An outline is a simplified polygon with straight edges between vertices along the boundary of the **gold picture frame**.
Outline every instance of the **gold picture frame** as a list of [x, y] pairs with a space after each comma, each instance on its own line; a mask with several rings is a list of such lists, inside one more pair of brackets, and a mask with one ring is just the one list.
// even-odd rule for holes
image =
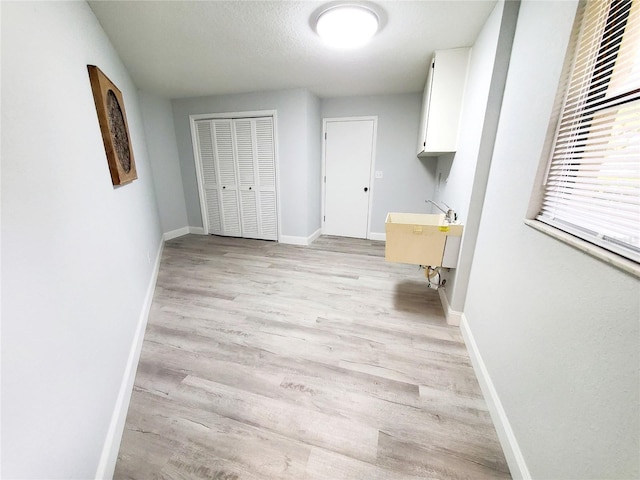
[[88, 71], [101, 132], [113, 185], [120, 186], [131, 182], [137, 178], [137, 174], [122, 94], [121, 92], [99, 68], [93, 65], [87, 65]]

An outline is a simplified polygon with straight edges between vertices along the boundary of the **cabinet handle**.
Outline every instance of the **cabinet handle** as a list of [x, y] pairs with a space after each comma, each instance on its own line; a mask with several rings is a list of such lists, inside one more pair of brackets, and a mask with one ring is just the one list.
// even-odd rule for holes
[[226, 189], [226, 186], [221, 187], [224, 189]]
[[364, 192], [368, 192], [368, 187], [364, 187]]
[[249, 190], [252, 190], [252, 187], [249, 187]]

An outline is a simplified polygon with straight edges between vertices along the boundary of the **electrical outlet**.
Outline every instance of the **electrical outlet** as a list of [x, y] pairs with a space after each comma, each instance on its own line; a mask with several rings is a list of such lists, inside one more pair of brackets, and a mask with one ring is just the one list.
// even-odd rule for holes
[[383, 177], [383, 171], [375, 171], [375, 178], [378, 179], [382, 179]]

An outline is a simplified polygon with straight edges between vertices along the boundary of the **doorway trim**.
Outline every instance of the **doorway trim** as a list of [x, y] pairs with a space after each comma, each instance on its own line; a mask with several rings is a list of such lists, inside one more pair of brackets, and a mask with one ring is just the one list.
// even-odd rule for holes
[[326, 189], [326, 141], [327, 123], [340, 121], [344, 122], [351, 121], [373, 121], [373, 143], [370, 167], [369, 184], [369, 191], [367, 219], [366, 239], [372, 239], [371, 227], [372, 209], [373, 199], [375, 190], [374, 186], [375, 180], [375, 168], [377, 153], [377, 137], [378, 115], [373, 116], [359, 116], [337, 117], [329, 117], [323, 118], [323, 125], [321, 141], [322, 145], [321, 200], [321, 228], [323, 235], [325, 232], [325, 211]]
[[260, 110], [258, 111], [228, 112], [221, 113], [195, 114], [189, 115], [190, 130], [192, 139], [193, 158], [195, 163], [196, 175], [204, 234], [209, 234], [209, 228], [206, 207], [206, 201], [203, 178], [202, 165], [199, 159], [196, 129], [196, 120], [231, 119], [251, 118], [264, 117], [271, 117], [273, 122], [274, 148], [275, 176], [277, 223], [277, 242], [281, 241], [282, 234], [281, 229], [282, 229], [280, 195], [280, 179], [279, 164], [277, 118], [277, 110]]

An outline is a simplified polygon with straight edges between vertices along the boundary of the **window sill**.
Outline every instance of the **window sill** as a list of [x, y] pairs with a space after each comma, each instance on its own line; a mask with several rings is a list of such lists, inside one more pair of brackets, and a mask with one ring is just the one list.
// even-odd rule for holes
[[569, 245], [602, 261], [628, 273], [636, 277], [640, 278], [640, 265], [633, 261], [620, 256], [605, 249], [597, 246], [537, 220], [525, 219], [524, 223], [529, 226], [535, 229]]

